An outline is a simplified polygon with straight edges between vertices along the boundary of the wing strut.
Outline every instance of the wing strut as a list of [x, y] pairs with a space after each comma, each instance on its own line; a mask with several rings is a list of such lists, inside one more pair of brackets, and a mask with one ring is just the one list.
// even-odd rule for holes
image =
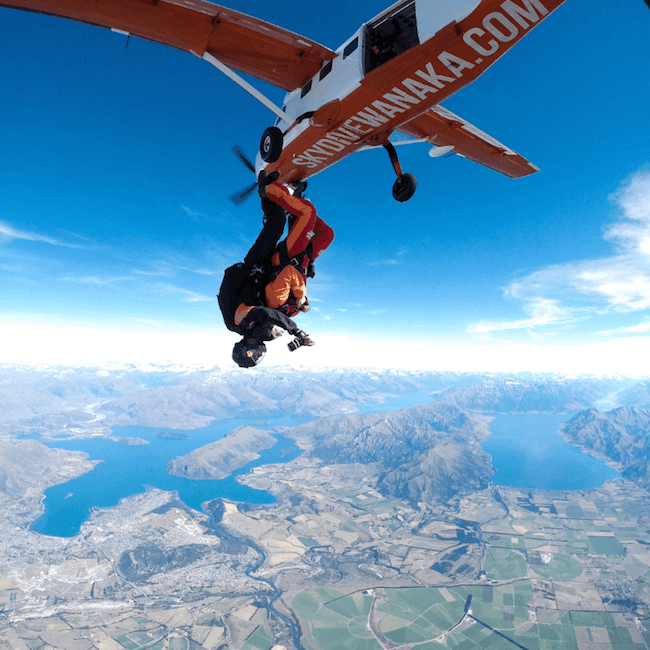
[[201, 58], [203, 58], [231, 79], [285, 122], [289, 127], [294, 121], [283, 111], [239, 75], [230, 68], [206, 51]]

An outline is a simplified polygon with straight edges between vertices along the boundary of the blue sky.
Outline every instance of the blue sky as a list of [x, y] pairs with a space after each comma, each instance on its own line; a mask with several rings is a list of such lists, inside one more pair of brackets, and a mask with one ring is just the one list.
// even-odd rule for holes
[[[300, 323], [317, 341], [317, 347], [290, 355], [276, 342], [265, 363], [400, 365], [446, 369], [644, 372], [650, 346], [650, 121], [647, 110], [650, 87], [650, 12], [642, 1], [616, 3], [569, 0], [475, 82], [442, 104], [530, 160], [543, 171], [526, 179], [511, 180], [459, 157], [432, 160], [425, 145], [399, 148], [403, 169], [418, 176], [418, 189], [412, 200], [400, 205], [390, 197], [394, 174], [384, 151], [365, 151], [311, 179], [308, 196], [337, 233], [334, 244], [320, 259], [308, 292], [314, 308]], [[224, 268], [241, 259], [262, 225], [257, 199], [235, 208], [226, 197], [253, 179], [230, 151], [235, 143], [254, 156], [260, 135], [275, 117], [203, 60], [139, 39], [123, 35], [55, 18], [0, 8], [0, 146], [3, 150], [0, 188], [0, 333], [6, 342], [0, 362], [55, 358], [59, 361], [143, 357], [226, 363], [234, 337], [223, 328], [215, 298]], [[323, 12], [293, 0], [272, 4], [243, 0], [229, 6], [300, 33], [335, 49], [361, 24], [388, 6], [382, 2], [347, 3], [333, 0]], [[260, 82], [253, 83], [280, 104], [283, 92]]]

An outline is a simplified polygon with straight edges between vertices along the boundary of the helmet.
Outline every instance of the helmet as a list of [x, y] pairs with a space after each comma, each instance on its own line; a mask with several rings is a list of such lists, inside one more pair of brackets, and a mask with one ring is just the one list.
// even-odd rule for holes
[[258, 341], [254, 339], [243, 339], [236, 343], [233, 349], [232, 357], [234, 362], [241, 368], [250, 368], [256, 366], [262, 360], [266, 353], [266, 347], [263, 342]]

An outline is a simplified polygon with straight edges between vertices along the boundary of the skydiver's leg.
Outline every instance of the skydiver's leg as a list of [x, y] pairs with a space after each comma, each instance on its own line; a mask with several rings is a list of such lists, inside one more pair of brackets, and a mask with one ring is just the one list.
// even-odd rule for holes
[[267, 263], [284, 231], [286, 220], [286, 216], [284, 210], [278, 205], [267, 199], [262, 199], [262, 206], [264, 213], [264, 224], [262, 229], [255, 242], [244, 259], [245, 266], [262, 266]]
[[304, 251], [315, 233], [314, 228], [318, 217], [315, 208], [308, 200], [292, 196], [286, 188], [280, 182], [274, 182], [266, 188], [266, 196], [276, 204], [297, 218], [291, 226], [287, 238], [287, 256], [292, 257]]

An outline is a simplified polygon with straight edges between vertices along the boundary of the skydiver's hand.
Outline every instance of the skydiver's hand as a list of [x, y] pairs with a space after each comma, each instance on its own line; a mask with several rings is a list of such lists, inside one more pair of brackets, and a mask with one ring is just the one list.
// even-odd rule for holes
[[273, 339], [278, 338], [284, 334], [284, 329], [276, 325], [274, 325], [271, 329], [270, 334]]
[[265, 170], [261, 170], [258, 177], [258, 193], [261, 198], [266, 198], [266, 188], [271, 184], [279, 179], [280, 173], [277, 171], [271, 172], [269, 175]]
[[311, 337], [308, 334], [301, 330], [299, 330], [294, 334], [295, 338], [299, 340], [301, 345], [310, 347], [315, 345], [315, 343]]
[[309, 312], [311, 308], [309, 304], [308, 299], [305, 295], [304, 297], [297, 299], [296, 304], [297, 309], [302, 312], [305, 313]]

